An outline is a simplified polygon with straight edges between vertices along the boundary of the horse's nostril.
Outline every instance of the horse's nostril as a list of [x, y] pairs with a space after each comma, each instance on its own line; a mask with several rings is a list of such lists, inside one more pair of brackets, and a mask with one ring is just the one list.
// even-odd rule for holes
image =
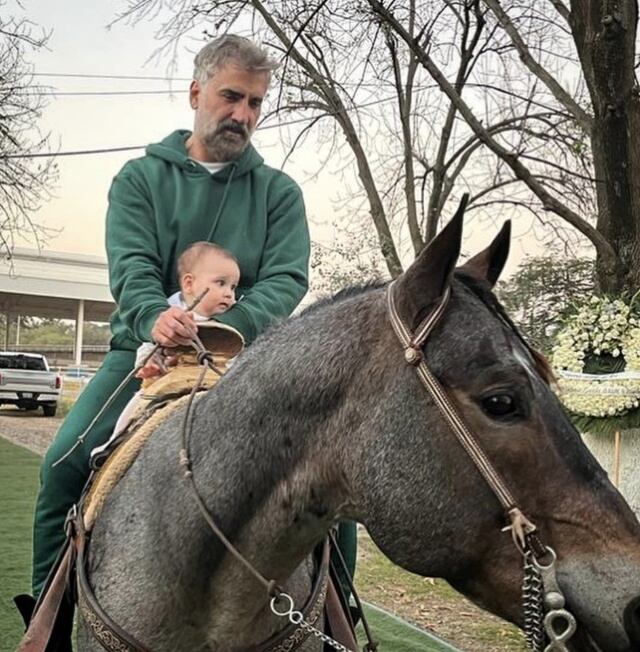
[[638, 596], [629, 603], [625, 609], [624, 614], [624, 627], [632, 645], [632, 650], [640, 650], [640, 596]]

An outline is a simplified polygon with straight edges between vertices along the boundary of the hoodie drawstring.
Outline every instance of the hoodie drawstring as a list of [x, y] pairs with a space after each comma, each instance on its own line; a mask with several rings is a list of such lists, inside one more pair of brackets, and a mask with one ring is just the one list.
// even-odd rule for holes
[[234, 177], [237, 166], [235, 162], [231, 164], [231, 168], [229, 174], [218, 210], [212, 223], [212, 226], [208, 235], [206, 239], [210, 242], [212, 241], [213, 234], [223, 210], [227, 198], [231, 183]]

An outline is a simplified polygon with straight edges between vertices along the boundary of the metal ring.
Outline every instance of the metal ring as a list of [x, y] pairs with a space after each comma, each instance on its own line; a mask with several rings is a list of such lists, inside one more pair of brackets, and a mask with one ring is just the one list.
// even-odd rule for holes
[[294, 610], [289, 613], [289, 619], [291, 623], [297, 625], [301, 623], [303, 619], [303, 615], [300, 611]]
[[557, 556], [554, 550], [550, 546], [545, 546], [546, 553], [551, 556], [551, 560], [549, 564], [545, 564], [541, 562], [537, 559], [535, 555], [532, 555], [532, 561], [535, 567], [541, 570], [547, 570], [553, 567], [557, 559]]
[[[271, 599], [270, 604], [271, 611], [276, 615], [282, 617], [289, 617], [293, 613], [294, 609], [294, 603], [292, 597], [285, 593], [280, 593]], [[276, 605], [278, 604], [280, 600], [288, 601], [288, 606], [286, 610], [282, 612], [278, 610]]]

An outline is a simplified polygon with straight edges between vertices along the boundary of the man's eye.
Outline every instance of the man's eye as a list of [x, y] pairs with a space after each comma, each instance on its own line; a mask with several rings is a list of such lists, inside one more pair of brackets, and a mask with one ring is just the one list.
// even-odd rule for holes
[[507, 393], [497, 393], [481, 399], [481, 405], [483, 410], [489, 417], [496, 418], [512, 417], [518, 414], [516, 402], [513, 396]]

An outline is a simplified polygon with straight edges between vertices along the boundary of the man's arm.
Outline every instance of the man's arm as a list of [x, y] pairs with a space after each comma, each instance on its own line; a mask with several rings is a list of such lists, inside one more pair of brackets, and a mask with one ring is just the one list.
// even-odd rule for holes
[[120, 317], [136, 339], [143, 342], [153, 340], [165, 346], [173, 346], [187, 343], [195, 331], [191, 316], [177, 308], [168, 308], [162, 282], [162, 262], [160, 258], [153, 208], [143, 186], [126, 167], [114, 179], [109, 194], [109, 204], [106, 222], [106, 246], [109, 268], [110, 288], [118, 307]]
[[229, 311], [216, 317], [217, 320], [234, 327], [241, 332], [248, 344], [272, 323], [290, 315], [307, 291], [310, 246], [308, 228], [301, 191], [293, 181], [284, 176], [282, 186], [270, 199], [268, 210], [268, 230], [256, 283]]

